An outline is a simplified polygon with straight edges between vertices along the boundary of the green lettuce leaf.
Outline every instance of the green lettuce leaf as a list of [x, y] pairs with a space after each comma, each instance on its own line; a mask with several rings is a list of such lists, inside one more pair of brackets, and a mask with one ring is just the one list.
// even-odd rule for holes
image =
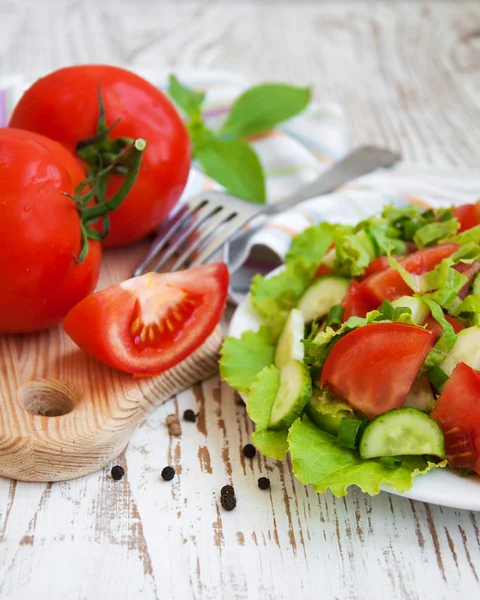
[[322, 223], [316, 226], [311, 227], [294, 237], [291, 247], [286, 257], [286, 265], [290, 264], [300, 259], [306, 263], [313, 276], [317, 268], [333, 241], [334, 232], [336, 227], [328, 223]]
[[462, 301], [458, 305], [455, 309], [454, 315], [459, 317], [463, 319], [468, 319], [470, 326], [476, 326], [480, 325], [480, 294], [470, 294]]
[[287, 440], [288, 434], [288, 430], [286, 429], [278, 431], [273, 431], [265, 429], [254, 431], [251, 437], [253, 443], [258, 450], [264, 455], [277, 460], [283, 460], [288, 452], [288, 444]]
[[314, 391], [315, 401], [315, 409], [325, 415], [335, 415], [340, 412], [344, 412], [353, 415], [355, 410], [346, 402], [336, 397], [326, 389], [317, 389]]
[[312, 484], [316, 493], [324, 493], [329, 489], [337, 496], [345, 496], [348, 486], [357, 485], [363, 492], [373, 495], [379, 494], [381, 484], [387, 484], [398, 492], [404, 492], [411, 488], [413, 476], [425, 473], [434, 468], [446, 466], [446, 461], [434, 463], [421, 456], [402, 457], [401, 465], [394, 469], [384, 466], [378, 459], [362, 460], [355, 451], [338, 445], [335, 437], [316, 427], [305, 415], [291, 426], [288, 436], [288, 444], [293, 466], [293, 471], [299, 481], [306, 485]]
[[280, 371], [274, 365], [270, 365], [263, 368], [254, 379], [250, 389], [246, 406], [248, 414], [257, 427], [257, 429], [263, 429], [268, 427], [272, 408], [279, 386]]
[[454, 345], [456, 340], [456, 335], [452, 326], [445, 318], [442, 308], [428, 293], [420, 297], [428, 306], [433, 317], [441, 326], [443, 330], [442, 334], [428, 354], [422, 367], [422, 371], [427, 371], [432, 367], [441, 364], [445, 359], [447, 355]]
[[311, 269], [308, 262], [301, 258], [286, 265], [285, 269], [273, 277], [266, 278], [259, 274], [253, 277], [250, 291], [252, 302], [256, 310], [270, 330], [274, 340], [278, 339], [289, 313], [296, 305], [300, 297], [311, 282]]
[[457, 243], [461, 246], [472, 243], [480, 244], [480, 224], [474, 227], [452, 237], [445, 241]]
[[460, 224], [458, 220], [453, 218], [442, 222], [433, 222], [425, 225], [416, 230], [413, 236], [413, 240], [418, 247], [421, 248], [434, 245], [441, 240], [456, 232], [459, 228]]
[[376, 256], [375, 248], [371, 239], [366, 231], [362, 230], [352, 234], [347, 228], [337, 228], [335, 236], [335, 249], [336, 253], [335, 266], [334, 270], [336, 274], [352, 277], [362, 275], [368, 265]]
[[253, 381], [256, 376], [264, 367], [273, 363], [275, 351], [275, 346], [271, 341], [271, 337], [267, 327], [262, 326], [257, 333], [250, 330], [243, 333], [240, 339], [228, 337], [224, 340], [220, 353], [220, 359], [219, 364], [221, 377], [225, 381], [232, 387], [240, 392], [248, 392]]

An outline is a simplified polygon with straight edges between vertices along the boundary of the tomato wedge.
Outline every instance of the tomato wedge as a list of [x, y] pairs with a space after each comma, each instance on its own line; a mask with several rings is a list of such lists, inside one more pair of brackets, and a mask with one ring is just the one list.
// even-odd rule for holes
[[365, 317], [367, 313], [376, 308], [377, 304], [376, 302], [372, 302], [371, 298], [363, 293], [359, 283], [354, 280], [352, 280], [343, 303], [344, 312], [343, 319], [345, 321], [352, 316]]
[[163, 274], [151, 273], [131, 279], [100, 291], [85, 298], [70, 311], [63, 321], [64, 330], [80, 348], [107, 365], [135, 375], [153, 375], [158, 374], [176, 365], [201, 346], [219, 323], [227, 298], [229, 276], [226, 264], [216, 263], [197, 267], [182, 272]]
[[411, 325], [400, 323], [373, 323], [350, 332], [335, 345], [329, 354], [322, 370], [320, 385], [327, 386], [336, 396], [345, 400], [371, 418], [392, 409], [401, 407], [424, 361], [436, 338], [433, 332]]
[[[361, 284], [362, 291], [367, 295], [377, 302], [377, 306], [385, 300], [393, 300], [404, 295], [411, 295], [412, 291], [395, 269], [389, 268], [372, 275], [364, 280]], [[453, 243], [449, 243], [428, 248], [425, 248], [413, 253], [399, 261], [402, 266], [410, 273], [419, 275], [430, 271], [445, 258], [449, 257], [459, 249], [458, 245]]]
[[467, 230], [480, 224], [480, 201], [475, 202], [477, 203], [471, 204], [466, 204], [455, 207], [452, 209], [452, 213], [455, 218], [457, 218], [460, 223], [460, 228], [457, 233]]
[[480, 475], [480, 373], [464, 363], [459, 363], [455, 368], [450, 378], [446, 383], [433, 411], [429, 415], [438, 423], [444, 432], [447, 457], [450, 465], [457, 468], [464, 468], [475, 471]]

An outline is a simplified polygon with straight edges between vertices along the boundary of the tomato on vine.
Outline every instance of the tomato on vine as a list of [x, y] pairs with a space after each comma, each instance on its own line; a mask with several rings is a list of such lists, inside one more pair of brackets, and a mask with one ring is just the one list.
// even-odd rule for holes
[[10, 126], [39, 133], [59, 142], [81, 161], [91, 176], [110, 165], [114, 166], [103, 191], [110, 196], [116, 193], [122, 184], [123, 169], [115, 164], [117, 155], [136, 138], [144, 138], [148, 143], [137, 180], [122, 206], [110, 215], [111, 230], [104, 242], [104, 246], [119, 246], [131, 243], [153, 232], [164, 220], [181, 195], [188, 177], [191, 156], [188, 132], [175, 108], [165, 95], [154, 86], [137, 75], [117, 67], [101, 65], [82, 65], [60, 69], [40, 79], [27, 90], [16, 106], [10, 121]]
[[99, 204], [94, 199], [97, 189], [107, 177], [110, 167], [93, 177], [86, 180], [82, 169], [75, 158], [63, 146], [43, 136], [10, 128], [2, 128], [0, 132], [0, 260], [0, 333], [23, 333], [41, 330], [59, 323], [71, 308], [92, 291], [98, 279], [101, 255], [100, 241], [108, 231], [108, 212], [119, 206], [133, 184], [138, 171], [145, 144], [144, 140], [137, 140], [123, 151], [117, 159], [119, 164], [126, 169], [126, 176], [118, 192]]

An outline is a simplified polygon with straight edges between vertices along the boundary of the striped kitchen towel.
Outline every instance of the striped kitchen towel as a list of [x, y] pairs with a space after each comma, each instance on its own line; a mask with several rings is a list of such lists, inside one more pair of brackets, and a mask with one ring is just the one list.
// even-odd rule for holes
[[[237, 301], [245, 293], [252, 275], [259, 271], [266, 271], [281, 263], [291, 243], [292, 237], [307, 227], [322, 221], [353, 223], [380, 211], [383, 206], [390, 203], [401, 206], [411, 203], [434, 207], [473, 202], [480, 196], [480, 171], [422, 166], [401, 162], [391, 169], [378, 171], [360, 178], [328, 195], [306, 201], [289, 211], [274, 217], [249, 240], [244, 252], [242, 266], [232, 277], [232, 295]], [[342, 108], [333, 104], [312, 104], [305, 112], [280, 126], [275, 130], [249, 140], [259, 156], [265, 172], [268, 203], [280, 201], [313, 180], [333, 163], [341, 158], [355, 145], [350, 137]], [[182, 81], [207, 93], [203, 116], [212, 128], [218, 127], [227, 115], [232, 102], [249, 85], [244, 79], [232, 73], [179, 69], [176, 74]], [[10, 113], [19, 97], [36, 77], [16, 76], [0, 78], [0, 126], [6, 124]], [[193, 165], [184, 195], [185, 199], [205, 189], [220, 188]], [[136, 71], [164, 90], [170, 70], [162, 69], [153, 71]]]

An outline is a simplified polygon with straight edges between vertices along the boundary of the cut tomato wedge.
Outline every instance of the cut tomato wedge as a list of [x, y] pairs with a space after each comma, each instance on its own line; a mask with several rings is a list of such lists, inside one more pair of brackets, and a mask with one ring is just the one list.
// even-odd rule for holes
[[455, 368], [450, 378], [446, 383], [433, 411], [429, 415], [438, 423], [444, 432], [446, 452], [449, 463], [453, 467], [473, 470], [480, 474], [480, 373], [464, 363], [459, 363]]
[[[393, 300], [404, 295], [411, 295], [412, 291], [395, 269], [390, 267], [382, 271], [374, 274], [365, 279], [361, 284], [362, 291], [368, 296], [377, 301], [377, 306], [385, 300]], [[449, 243], [429, 248], [425, 248], [413, 253], [399, 261], [402, 266], [410, 273], [420, 275], [430, 271], [445, 258], [449, 257], [459, 249], [458, 245], [453, 243]]]
[[229, 277], [226, 265], [221, 262], [197, 267], [182, 272], [163, 274], [151, 273], [131, 279], [88, 296], [73, 308], [64, 319], [63, 326], [66, 332], [79, 347], [105, 364], [135, 375], [151, 375], [158, 374], [176, 365], [201, 346], [213, 331], [220, 320], [226, 302]]
[[370, 297], [365, 295], [362, 290], [359, 283], [352, 279], [343, 304], [344, 311], [343, 318], [344, 321], [353, 316], [365, 317], [367, 313], [376, 308], [377, 303], [372, 301]]
[[323, 367], [320, 382], [322, 387], [327, 386], [336, 396], [345, 400], [355, 408], [372, 418], [389, 410], [401, 407], [427, 355], [436, 340], [433, 332], [411, 325], [399, 323], [374, 323], [355, 330], [347, 334], [333, 347]]

